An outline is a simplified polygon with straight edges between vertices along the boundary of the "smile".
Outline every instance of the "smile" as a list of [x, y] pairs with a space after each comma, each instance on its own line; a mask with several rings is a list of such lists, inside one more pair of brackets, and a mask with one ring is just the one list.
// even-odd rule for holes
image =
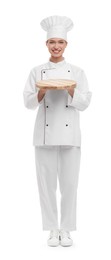
[[60, 51], [61, 50], [51, 50], [56, 54], [58, 54]]

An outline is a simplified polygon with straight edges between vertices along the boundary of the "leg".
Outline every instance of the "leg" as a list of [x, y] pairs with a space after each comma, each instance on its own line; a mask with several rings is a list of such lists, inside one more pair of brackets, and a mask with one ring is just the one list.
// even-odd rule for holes
[[41, 209], [42, 216], [43, 230], [47, 230], [56, 229], [58, 228], [58, 219], [57, 210], [56, 199], [57, 179], [57, 153], [56, 149], [52, 148], [41, 148], [36, 146], [35, 149], [35, 154], [36, 170], [37, 178], [39, 193]]
[[59, 161], [59, 181], [61, 196], [61, 221], [60, 228], [62, 229], [71, 231], [72, 230], [76, 230], [76, 209], [77, 193], [78, 179], [80, 164], [81, 147], [74, 147], [67, 149], [63, 149], [61, 146], [60, 150]]

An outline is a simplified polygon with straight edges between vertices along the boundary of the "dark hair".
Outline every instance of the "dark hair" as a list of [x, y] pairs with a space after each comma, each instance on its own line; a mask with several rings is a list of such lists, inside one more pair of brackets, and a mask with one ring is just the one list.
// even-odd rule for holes
[[[67, 44], [67, 41], [61, 38], [61, 40], [65, 41]], [[47, 39], [49, 40], [46, 40], [46, 43], [48, 43], [48, 41], [51, 39]]]

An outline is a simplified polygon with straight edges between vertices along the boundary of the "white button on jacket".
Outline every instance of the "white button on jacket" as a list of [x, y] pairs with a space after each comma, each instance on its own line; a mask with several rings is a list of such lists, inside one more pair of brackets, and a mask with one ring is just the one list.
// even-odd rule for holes
[[[38, 108], [37, 111], [33, 136], [33, 146], [50, 145], [81, 146], [81, 135], [80, 124], [79, 111], [85, 110], [89, 105], [91, 99], [92, 93], [89, 91], [88, 84], [84, 71], [80, 68], [74, 65], [69, 64], [64, 59], [63, 61], [56, 63], [50, 61], [46, 63], [39, 66], [33, 68], [30, 73], [25, 86], [23, 94], [25, 106], [29, 109], [34, 109]], [[76, 81], [77, 85], [75, 89], [73, 99], [70, 95], [67, 90], [47, 90], [45, 95], [39, 103], [37, 96], [39, 89], [34, 85], [38, 80], [45, 79], [58, 79], [56, 78], [65, 79], [71, 79]]]

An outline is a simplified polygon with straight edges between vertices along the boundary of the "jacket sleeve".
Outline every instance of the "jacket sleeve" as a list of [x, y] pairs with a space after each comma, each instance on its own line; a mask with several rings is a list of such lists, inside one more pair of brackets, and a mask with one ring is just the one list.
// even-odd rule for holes
[[88, 86], [88, 82], [84, 72], [85, 71], [81, 70], [78, 77], [77, 84], [76, 88], [74, 90], [74, 94], [72, 98], [68, 92], [68, 105], [71, 106], [72, 106], [77, 109], [81, 111], [84, 111], [89, 105], [91, 100], [92, 94], [91, 90], [90, 92]]
[[33, 68], [30, 72], [30, 73], [26, 82], [25, 87], [23, 93], [24, 104], [26, 108], [27, 107], [29, 109], [33, 109], [33, 110], [37, 108], [38, 106], [42, 104], [44, 97], [39, 103], [38, 101], [38, 97], [37, 97], [39, 90], [36, 86], [35, 84], [36, 82], [35, 72]]

